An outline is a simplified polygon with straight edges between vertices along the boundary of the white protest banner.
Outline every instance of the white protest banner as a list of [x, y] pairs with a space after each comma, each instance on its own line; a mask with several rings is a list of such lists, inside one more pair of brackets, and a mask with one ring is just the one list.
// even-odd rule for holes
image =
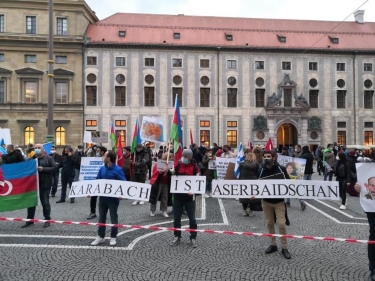
[[361, 187], [360, 198], [360, 202], [362, 207], [365, 212], [375, 212], [375, 163], [357, 163], [356, 166], [357, 176], [357, 180]]
[[171, 183], [170, 192], [173, 193], [186, 193], [191, 192], [195, 194], [205, 194], [206, 181], [206, 177], [204, 176], [185, 176], [179, 175], [181, 176], [172, 176]]
[[[158, 159], [157, 162], [157, 170], [160, 171], [164, 171], [164, 168], [167, 163], [167, 161], [165, 160]], [[173, 169], [174, 165], [174, 162], [173, 161], [169, 161], [168, 164], [168, 169]]]
[[103, 179], [98, 180], [94, 180], [73, 182], [70, 190], [69, 197], [70, 198], [93, 196], [103, 196], [108, 197], [123, 198], [141, 201], [148, 201], [150, 196], [151, 184], [139, 183], [128, 181], [111, 180]]
[[211, 170], [216, 170], [216, 161], [214, 160], [210, 160], [208, 163], [208, 169]]
[[86, 143], [92, 143], [91, 132], [92, 131], [85, 131], [84, 133], [84, 137], [83, 142]]
[[10, 129], [8, 128], [4, 128], [6, 129], [0, 129], [0, 141], [4, 140], [4, 144], [9, 145], [7, 144], [12, 144], [11, 139]]
[[306, 163], [306, 159], [291, 157], [290, 156], [278, 155], [277, 160], [277, 161], [280, 165], [285, 167], [290, 178], [293, 179], [303, 180]]
[[79, 179], [82, 180], [92, 180], [96, 179], [98, 173], [101, 167], [104, 165], [103, 160], [101, 157], [82, 157], [81, 159], [80, 174]]
[[332, 181], [317, 181], [295, 180], [212, 180], [212, 197], [217, 198], [246, 198], [250, 199], [253, 195], [256, 199], [265, 198], [288, 198], [311, 199], [319, 199], [336, 200], [340, 199], [339, 194], [339, 186], [338, 182]]
[[226, 173], [229, 163], [236, 163], [236, 158], [226, 158], [216, 157], [215, 163], [216, 165], [217, 175], [217, 179], [219, 180], [223, 180], [226, 174]]
[[142, 141], [161, 142], [165, 141], [165, 119], [162, 117], [145, 117], [147, 116], [143, 117], [142, 123], [140, 127], [140, 134]]

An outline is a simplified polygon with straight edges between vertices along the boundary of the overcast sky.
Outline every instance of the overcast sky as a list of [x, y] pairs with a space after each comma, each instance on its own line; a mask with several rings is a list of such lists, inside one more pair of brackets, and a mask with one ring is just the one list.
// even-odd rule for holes
[[[223, 0], [124, 0], [85, 0], [96, 13], [100, 20], [118, 12], [129, 13], [173, 14], [197, 15], [235, 17], [262, 18], [297, 19], [326, 20], [340, 21], [345, 19], [349, 15], [348, 21], [354, 21], [353, 12], [367, 0], [364, 0], [281, 0], [231, 0], [229, 1]], [[375, 0], [369, 0], [360, 8], [365, 10], [365, 21], [370, 21], [375, 22]]]

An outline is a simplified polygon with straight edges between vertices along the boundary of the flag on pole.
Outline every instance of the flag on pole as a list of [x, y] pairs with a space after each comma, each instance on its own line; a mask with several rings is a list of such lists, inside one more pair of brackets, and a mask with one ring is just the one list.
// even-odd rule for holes
[[114, 127], [113, 122], [111, 122], [110, 129], [110, 136], [112, 148], [115, 153], [116, 151], [116, 139]]
[[265, 151], [269, 151], [273, 149], [274, 148], [272, 142], [271, 138], [269, 138], [265, 147]]
[[4, 145], [5, 143], [4, 138], [2, 138], [0, 142], [0, 146]]
[[181, 122], [179, 104], [178, 100], [178, 96], [176, 94], [175, 104], [175, 108], [172, 122], [172, 126], [171, 130], [170, 137], [174, 142], [174, 165], [176, 166], [181, 158], [182, 154], [183, 144], [182, 133]]
[[240, 163], [245, 161], [245, 157], [243, 149], [242, 143], [241, 141], [239, 148], [238, 153], [234, 170], [236, 179], [237, 178], [239, 178], [240, 174]]
[[140, 135], [139, 125], [138, 121], [138, 117], [137, 116], [136, 123], [134, 130], [132, 143], [131, 152], [132, 153], [134, 153], [136, 149], [138, 143], [142, 143], [142, 141]]
[[193, 138], [192, 131], [190, 128], [190, 145], [192, 145], [194, 143]]
[[117, 158], [116, 163], [118, 166], [123, 167], [124, 161], [123, 149], [122, 144], [122, 136], [123, 135], [119, 134], [117, 144]]
[[0, 190], [0, 212], [10, 211], [32, 207], [37, 206], [38, 204], [38, 187], [37, 160], [31, 160], [13, 164], [6, 164], [1, 166], [4, 174], [4, 180], [3, 178], [4, 186]]
[[43, 144], [44, 152], [45, 150], [46, 155], [49, 155], [51, 153], [51, 149], [53, 145], [53, 142], [51, 142]]

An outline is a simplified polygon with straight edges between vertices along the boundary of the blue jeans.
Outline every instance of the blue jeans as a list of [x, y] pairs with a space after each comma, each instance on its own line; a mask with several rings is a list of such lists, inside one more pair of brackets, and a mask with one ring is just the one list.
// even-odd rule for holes
[[329, 172], [328, 172], [327, 168], [325, 168], [324, 173], [324, 181], [328, 180], [327, 179], [327, 177], [329, 177], [329, 181], [332, 181], [333, 173], [333, 171]]
[[312, 174], [305, 174], [303, 178], [303, 180], [311, 180], [312, 178]]
[[212, 179], [206, 179], [206, 193], [213, 191], [212, 190]]
[[51, 193], [53, 196], [57, 191], [58, 184], [59, 178], [59, 171], [58, 171], [54, 173], [53, 176], [53, 183]]
[[[195, 215], [196, 204], [195, 201], [185, 202], [180, 201], [175, 198], [174, 201], [173, 209], [174, 215], [174, 228], [181, 228], [181, 219], [184, 206], [189, 219], [189, 228], [192, 229], [197, 229], [197, 225]], [[190, 239], [196, 239], [197, 233], [195, 232], [190, 232]], [[174, 231], [174, 236], [182, 238], [181, 237], [181, 231]]]
[[[98, 222], [101, 223], [106, 223], [106, 219], [108, 211], [109, 209], [111, 221], [112, 224], [118, 224], [118, 216], [117, 212], [119, 204], [119, 202], [102, 202], [99, 198], [99, 218]], [[99, 226], [98, 229], [98, 235], [102, 238], [106, 237], [105, 236], [106, 227], [104, 226]], [[111, 238], [116, 238], [116, 237], [118, 233], [118, 227], [112, 227], [111, 230]]]
[[[50, 220], [51, 219], [50, 215], [51, 213], [51, 209], [49, 199], [50, 188], [45, 188], [43, 189], [39, 189], [39, 196], [43, 209], [43, 215], [46, 220]], [[36, 210], [36, 207], [31, 207], [27, 209], [27, 218], [30, 219], [34, 219]]]
[[70, 189], [74, 178], [73, 177], [61, 176], [61, 182], [62, 186], [61, 197], [62, 200], [65, 200], [66, 198], [67, 185], [69, 184], [69, 187]]

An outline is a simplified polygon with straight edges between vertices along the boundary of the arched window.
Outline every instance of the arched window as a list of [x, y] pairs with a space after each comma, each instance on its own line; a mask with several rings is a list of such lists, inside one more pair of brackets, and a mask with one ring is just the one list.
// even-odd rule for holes
[[28, 145], [30, 143], [34, 143], [34, 128], [30, 126], [26, 127], [25, 126], [24, 133], [24, 145]]
[[65, 128], [60, 126], [55, 129], [55, 144], [58, 145], [66, 145]]

